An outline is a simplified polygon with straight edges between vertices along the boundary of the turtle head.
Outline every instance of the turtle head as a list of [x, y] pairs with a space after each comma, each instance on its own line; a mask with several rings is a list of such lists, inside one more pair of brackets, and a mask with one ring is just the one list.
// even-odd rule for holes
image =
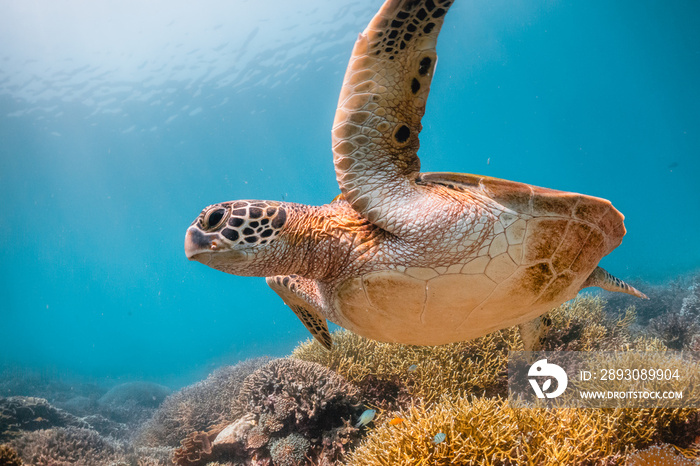
[[282, 203], [273, 201], [260, 201], [250, 200], [226, 202], [212, 205], [205, 208], [187, 230], [185, 241], [185, 252], [188, 259], [195, 260], [218, 270], [238, 275], [266, 275], [264, 262], [270, 262], [273, 255], [269, 253], [276, 248], [271, 247], [275, 242], [287, 220], [287, 212]]

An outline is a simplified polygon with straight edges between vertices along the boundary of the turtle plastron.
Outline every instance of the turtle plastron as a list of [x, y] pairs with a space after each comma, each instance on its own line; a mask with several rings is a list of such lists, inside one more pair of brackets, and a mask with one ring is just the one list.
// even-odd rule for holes
[[323, 316], [320, 294], [316, 282], [313, 280], [301, 277], [297, 275], [281, 276], [267, 277], [266, 282], [283, 300], [294, 312], [318, 342], [328, 349], [332, 349], [332, 339], [329, 332], [326, 320]]

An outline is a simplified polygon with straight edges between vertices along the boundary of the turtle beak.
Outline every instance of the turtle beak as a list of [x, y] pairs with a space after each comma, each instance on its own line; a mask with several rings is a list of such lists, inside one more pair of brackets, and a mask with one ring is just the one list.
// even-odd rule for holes
[[195, 227], [190, 227], [187, 231], [185, 239], [185, 254], [189, 260], [197, 260], [196, 256], [203, 253], [212, 253], [212, 243], [210, 239]]

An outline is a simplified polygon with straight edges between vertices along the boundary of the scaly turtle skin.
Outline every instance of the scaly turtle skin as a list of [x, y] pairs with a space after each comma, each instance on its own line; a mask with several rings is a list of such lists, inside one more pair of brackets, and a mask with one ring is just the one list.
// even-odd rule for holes
[[622, 215], [607, 200], [482, 176], [451, 173], [420, 173], [418, 137], [437, 57], [434, 46], [451, 0], [387, 0], [356, 42], [345, 77], [332, 131], [335, 169], [342, 195], [331, 203], [319, 207], [272, 201], [234, 201], [207, 206], [186, 232], [186, 257], [235, 275], [262, 276], [322, 344], [332, 347], [326, 320], [376, 340], [410, 344], [435, 345], [475, 338], [518, 323], [527, 349], [535, 348], [547, 321], [539, 317], [575, 295], [584, 287], [595, 286], [646, 297], [597, 266], [599, 260], [619, 245], [625, 233]]

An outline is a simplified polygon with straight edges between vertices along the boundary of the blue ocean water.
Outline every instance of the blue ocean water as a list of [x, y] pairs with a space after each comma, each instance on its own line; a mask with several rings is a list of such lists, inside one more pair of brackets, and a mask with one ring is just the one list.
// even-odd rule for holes
[[[262, 279], [230, 276], [186, 260], [183, 250], [184, 231], [205, 205], [232, 199], [271, 199], [323, 205], [337, 194], [330, 148], [330, 129], [345, 68], [354, 40], [382, 3], [376, 0], [290, 3], [281, 1], [117, 2], [5, 0], [0, 7], [0, 366], [93, 378], [154, 380], [174, 386], [195, 381], [215, 367], [259, 354], [285, 355], [309, 333]], [[628, 234], [622, 245], [601, 263], [613, 274], [630, 281], [660, 282], [698, 269], [700, 218], [700, 35], [698, 2], [518, 1], [458, 0], [448, 14], [438, 45], [439, 60], [421, 136], [422, 170], [477, 173], [608, 198], [625, 215]]]

